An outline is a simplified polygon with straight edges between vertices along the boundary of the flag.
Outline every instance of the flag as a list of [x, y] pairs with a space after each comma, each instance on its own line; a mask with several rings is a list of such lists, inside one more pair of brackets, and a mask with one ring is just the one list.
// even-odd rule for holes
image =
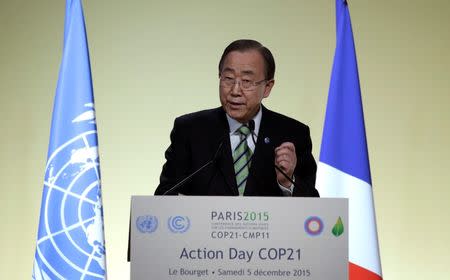
[[102, 206], [97, 131], [88, 47], [81, 0], [66, 0], [66, 10], [63, 52], [54, 104], [43, 191], [32, 279], [36, 280], [59, 279], [83, 279], [87, 280], [106, 279], [106, 269]]
[[366, 138], [358, 71], [350, 17], [347, 2], [343, 0], [336, 0], [336, 30], [337, 36], [334, 60], [332, 71], [318, 168], [317, 181], [317, 187], [322, 197], [339, 197], [348, 198], [349, 202], [349, 280], [378, 280], [382, 278], [372, 187], [371, 177]]

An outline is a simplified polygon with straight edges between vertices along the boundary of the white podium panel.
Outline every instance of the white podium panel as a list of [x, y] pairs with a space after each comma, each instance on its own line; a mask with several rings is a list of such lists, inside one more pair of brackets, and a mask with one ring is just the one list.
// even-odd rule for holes
[[160, 280], [169, 279], [278, 279], [343, 280], [348, 278], [348, 199], [316, 198], [270, 197], [204, 197], [182, 196], [132, 196], [131, 220], [131, 280], [150, 279]]

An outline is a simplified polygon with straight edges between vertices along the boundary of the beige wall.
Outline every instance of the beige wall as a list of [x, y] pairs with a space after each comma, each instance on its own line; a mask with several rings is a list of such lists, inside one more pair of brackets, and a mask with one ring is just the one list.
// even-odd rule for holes
[[[173, 119], [181, 114], [218, 105], [217, 61], [225, 45], [236, 38], [249, 37], [259, 40], [271, 48], [277, 60], [276, 85], [266, 105], [309, 124], [312, 130], [315, 156], [319, 154], [326, 101], [334, 47], [334, 1], [317, 0], [313, 1], [94, 1], [84, 1], [96, 102], [101, 157], [109, 279], [128, 279], [129, 266], [125, 261], [127, 240], [129, 199], [132, 194], [151, 194], [156, 186]], [[449, 182], [450, 162], [450, 34], [450, 0], [383, 0], [375, 1], [349, 1], [358, 56], [375, 198], [384, 279], [448, 279], [450, 259], [450, 186]], [[61, 54], [63, 29], [64, 1], [0, 1], [0, 130], [2, 134], [0, 148], [1, 231], [0, 246], [0, 279], [29, 279], [31, 274], [53, 100]]]

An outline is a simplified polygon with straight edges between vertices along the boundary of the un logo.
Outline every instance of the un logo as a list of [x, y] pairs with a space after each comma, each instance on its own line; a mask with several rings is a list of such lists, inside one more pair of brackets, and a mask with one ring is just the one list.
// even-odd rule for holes
[[[105, 279], [105, 249], [103, 233], [103, 217], [101, 201], [99, 161], [96, 141], [96, 130], [91, 130], [78, 135], [56, 148], [53, 153], [49, 156], [46, 169], [39, 230], [38, 235], [33, 275], [33, 279], [39, 280], [56, 279]], [[51, 255], [46, 252], [53, 252]]]
[[142, 233], [152, 233], [157, 229], [158, 225], [158, 221], [157, 217], [149, 215], [145, 216], [139, 216], [136, 220], [136, 225], [138, 230]]
[[183, 233], [187, 231], [190, 227], [190, 221], [188, 217], [186, 216], [170, 216], [168, 220], [168, 227], [171, 232], [176, 233]]

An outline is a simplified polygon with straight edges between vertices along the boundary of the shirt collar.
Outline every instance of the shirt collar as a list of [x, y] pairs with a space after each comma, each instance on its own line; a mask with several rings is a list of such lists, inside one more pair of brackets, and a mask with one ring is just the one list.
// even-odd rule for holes
[[[233, 135], [243, 124], [232, 118], [227, 114], [226, 115], [230, 130], [230, 135]], [[254, 134], [258, 137], [260, 125], [262, 117], [262, 111], [261, 106], [258, 112], [253, 118], [255, 125]]]

